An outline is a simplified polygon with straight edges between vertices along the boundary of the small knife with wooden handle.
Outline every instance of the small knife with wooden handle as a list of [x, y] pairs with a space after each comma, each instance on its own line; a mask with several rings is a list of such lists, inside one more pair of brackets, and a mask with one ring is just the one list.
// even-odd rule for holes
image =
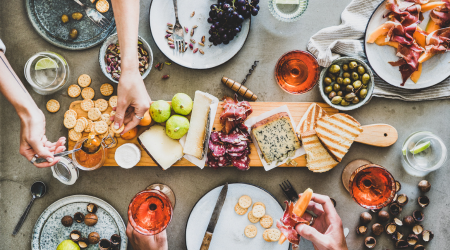
[[226, 183], [222, 189], [217, 200], [216, 204], [214, 209], [203, 240], [201, 245], [200, 250], [208, 250], [211, 242], [215, 227], [219, 218], [224, 202], [226, 198], [228, 187], [228, 183]]

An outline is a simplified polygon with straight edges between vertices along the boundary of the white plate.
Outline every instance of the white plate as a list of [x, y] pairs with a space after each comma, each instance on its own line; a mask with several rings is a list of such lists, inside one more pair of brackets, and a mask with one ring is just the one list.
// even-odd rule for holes
[[[215, 46], [208, 41], [210, 24], [206, 21], [209, 17], [210, 5], [217, 4], [217, 0], [204, 0], [200, 1], [178, 0], [178, 12], [180, 24], [189, 29], [189, 33], [184, 33], [184, 40], [190, 44], [190, 34], [191, 28], [195, 25], [199, 26], [195, 30], [193, 38], [196, 42], [193, 48], [201, 48], [204, 52], [203, 56], [200, 52], [194, 53], [189, 49], [183, 53], [175, 53], [174, 49], [170, 48], [165, 37], [167, 28], [167, 23], [175, 24], [175, 17], [173, 5], [173, 1], [165, 0], [152, 0], [150, 8], [150, 27], [153, 38], [156, 44], [163, 53], [172, 61], [184, 67], [195, 69], [206, 69], [215, 67], [226, 62], [236, 55], [243, 46], [250, 31], [250, 19], [246, 19], [242, 24], [242, 29], [232, 41], [226, 45], [222, 44]], [[203, 47], [198, 44], [202, 36], [205, 36], [205, 46]], [[189, 17], [194, 10], [195, 13], [194, 17]]]
[[[369, 45], [365, 42], [365, 52], [369, 63], [374, 72], [381, 78], [388, 83], [394, 86], [407, 89], [420, 89], [432, 86], [441, 82], [447, 78], [450, 74], [450, 53], [439, 54], [423, 63], [421, 76], [417, 84], [410, 79], [407, 80], [404, 86], [401, 86], [402, 80], [401, 74], [398, 67], [391, 66], [388, 62], [391, 61], [396, 61], [400, 58], [396, 56], [396, 49], [390, 46], [379, 46], [374, 43]], [[386, 14], [385, 2], [382, 2], [374, 12], [371, 17], [366, 28], [365, 41], [368, 39], [369, 35], [381, 25], [387, 21], [387, 18], [383, 18], [383, 14]], [[424, 12], [424, 21], [419, 25], [424, 31], [429, 19], [429, 12]]]
[[[257, 227], [258, 232], [256, 237], [249, 239], [244, 234], [244, 228], [252, 223], [248, 220], [248, 212], [244, 215], [240, 216], [235, 213], [234, 208], [237, 203], [239, 198], [243, 195], [249, 195], [252, 199], [253, 203], [259, 201], [264, 203], [266, 207], [266, 214], [270, 215], [274, 221], [272, 228], [276, 228], [276, 221], [282, 217], [283, 213], [283, 209], [276, 199], [264, 189], [253, 185], [241, 183], [228, 184], [228, 189], [227, 196], [221, 211], [210, 245], [210, 250], [225, 249], [266, 250], [286, 250], [290, 248], [288, 243], [280, 245], [276, 242], [267, 242], [263, 239], [262, 234], [265, 229], [258, 223], [253, 224]], [[186, 230], [186, 244], [188, 250], [196, 250], [200, 249], [201, 244], [215, 206], [218, 197], [223, 185], [210, 191], [199, 200], [192, 210], [187, 223]]]
[[[101, 239], [105, 238], [109, 240], [111, 235], [118, 234], [121, 236], [121, 244], [120, 249], [127, 250], [127, 244], [126, 227], [119, 213], [108, 203], [96, 197], [85, 195], [74, 195], [58, 200], [45, 209], [38, 219], [34, 227], [33, 232], [31, 245], [33, 250], [43, 250], [56, 249], [60, 242], [64, 240], [69, 239], [69, 235], [72, 230], [79, 230], [83, 237], [87, 237], [90, 232], [96, 232], [100, 234]], [[98, 210], [96, 214], [98, 217], [98, 223], [90, 228], [83, 223], [78, 223], [74, 221], [72, 226], [68, 227], [64, 227], [61, 223], [61, 219], [66, 215], [74, 215], [77, 211], [87, 215], [86, 207], [88, 203], [94, 203], [98, 205]], [[88, 250], [98, 249], [98, 244], [93, 245], [89, 245]]]

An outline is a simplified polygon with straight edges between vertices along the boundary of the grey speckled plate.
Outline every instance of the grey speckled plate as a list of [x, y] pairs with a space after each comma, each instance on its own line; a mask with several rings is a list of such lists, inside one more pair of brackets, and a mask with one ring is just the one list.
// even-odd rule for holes
[[[43, 250], [56, 249], [60, 242], [64, 240], [69, 239], [69, 235], [72, 230], [79, 230], [83, 237], [87, 237], [89, 233], [94, 231], [100, 234], [101, 238], [111, 239], [109, 237], [115, 233], [121, 235], [121, 245], [120, 249], [125, 250], [127, 249], [126, 227], [119, 213], [108, 203], [96, 197], [85, 195], [74, 195], [59, 200], [50, 205], [41, 215], [34, 226], [32, 238], [32, 250]], [[77, 223], [74, 221], [73, 225], [69, 227], [64, 227], [61, 223], [61, 218], [68, 214], [72, 216], [77, 212], [87, 213], [86, 207], [88, 203], [93, 203], [97, 204], [99, 208], [97, 212], [98, 222], [95, 226], [89, 227], [82, 223]], [[87, 249], [98, 249], [98, 244], [94, 245], [90, 245]]]
[[[25, 0], [27, 12], [29, 18], [33, 26], [36, 30], [45, 40], [58, 47], [71, 50], [80, 50], [90, 48], [100, 43], [104, 40], [111, 34], [115, 32], [115, 25], [113, 11], [110, 3], [110, 10], [102, 15], [111, 21], [111, 25], [105, 30], [103, 30], [90, 20], [86, 15], [82, 7], [80, 6], [72, 0]], [[71, 29], [77, 29], [79, 35], [77, 39], [73, 40], [69, 40], [69, 33]], [[73, 20], [70, 15], [75, 12], [79, 12], [83, 14], [83, 18], [78, 21]], [[63, 24], [60, 17], [64, 14], [68, 15], [70, 20], [67, 24]], [[85, 4], [90, 7], [96, 8], [89, 0], [80, 0]]]

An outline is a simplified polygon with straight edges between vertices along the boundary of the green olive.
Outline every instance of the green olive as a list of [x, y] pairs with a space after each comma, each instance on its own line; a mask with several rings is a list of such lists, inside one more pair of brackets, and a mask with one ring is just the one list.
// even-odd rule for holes
[[363, 66], [359, 66], [357, 70], [359, 72], [357, 73], [361, 75], [365, 73], [365, 68]]
[[352, 92], [354, 88], [352, 85], [347, 85], [345, 89], [347, 93], [348, 92]]
[[347, 64], [344, 64], [342, 67], [344, 71], [348, 71], [349, 68]]
[[340, 90], [340, 85], [338, 84], [334, 84], [333, 86], [333, 90], [337, 92], [338, 91]]
[[363, 83], [362, 87], [363, 89], [367, 89], [368, 87], [368, 85], [364, 85]]
[[345, 80], [345, 78], [350, 78], [350, 73], [346, 72], [344, 72], [342, 76]]
[[336, 76], [333, 74], [329, 72], [327, 75], [332, 81], [335, 81], [336, 80]]
[[353, 85], [354, 89], [359, 89], [362, 85], [361, 81], [357, 80], [358, 81], [353, 82]]
[[349, 69], [353, 70], [354, 69], [357, 67], [357, 62], [355, 61], [353, 61], [349, 63]]
[[66, 15], [64, 13], [61, 17], [61, 21], [64, 23], [68, 23], [69, 21], [69, 17]]
[[352, 102], [354, 104], [360, 103], [359, 102], [359, 98], [357, 97], [355, 97]]
[[349, 102], [344, 99], [343, 98], [340, 104], [343, 106], [347, 106], [350, 105], [350, 102]]
[[343, 83], [344, 85], [348, 85], [352, 83], [351, 82], [350, 78], [344, 78]]
[[72, 29], [69, 34], [69, 37], [74, 40], [75, 39], [78, 37], [78, 31], [76, 29]]
[[369, 74], [366, 73], [362, 75], [361, 79], [363, 84], [365, 85], [369, 82], [370, 78]]
[[341, 77], [337, 77], [336, 82], [339, 84], [343, 84], [343, 78]]
[[338, 96], [336, 96], [332, 98], [331, 103], [336, 105], [340, 103], [341, 103], [342, 99], [343, 101], [342, 97]]
[[335, 74], [339, 72], [340, 72], [340, 66], [335, 64], [333, 65], [331, 65], [329, 69], [329, 72]]
[[325, 86], [324, 92], [328, 94], [329, 93], [333, 91], [333, 90], [332, 86], [327, 86], [326, 88]]
[[350, 93], [346, 95], [345, 95], [344, 99], [349, 102], [352, 102], [355, 97], [356, 97], [355, 93]]
[[354, 81], [358, 80], [359, 78], [359, 76], [357, 72], [352, 72], [352, 75], [351, 76]]
[[361, 89], [359, 93], [360, 98], [363, 99], [367, 96], [367, 91], [368, 93], [367, 89]]
[[338, 91], [337, 94], [337, 95], [342, 97], [343, 96], [343, 92], [342, 91]]
[[332, 91], [333, 92], [330, 92], [328, 96], [329, 98], [330, 99], [331, 99], [336, 96], [336, 92]]
[[324, 78], [324, 82], [326, 85], [330, 85], [332, 82], [331, 78], [327, 77]]
[[83, 15], [82, 13], [78, 12], [74, 12], [72, 15], [72, 19], [77, 20], [77, 21], [82, 19]]

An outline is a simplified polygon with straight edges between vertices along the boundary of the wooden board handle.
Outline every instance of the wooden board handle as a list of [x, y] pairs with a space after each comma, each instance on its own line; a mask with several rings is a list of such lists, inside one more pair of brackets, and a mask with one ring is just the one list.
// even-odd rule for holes
[[398, 135], [397, 131], [393, 126], [385, 124], [375, 124], [371, 125], [362, 126], [363, 132], [354, 140], [357, 142], [369, 145], [380, 147], [387, 147], [392, 145], [398, 140]]
[[208, 250], [212, 239], [212, 236], [213, 234], [209, 232], [206, 232], [200, 248], [200, 250]]

